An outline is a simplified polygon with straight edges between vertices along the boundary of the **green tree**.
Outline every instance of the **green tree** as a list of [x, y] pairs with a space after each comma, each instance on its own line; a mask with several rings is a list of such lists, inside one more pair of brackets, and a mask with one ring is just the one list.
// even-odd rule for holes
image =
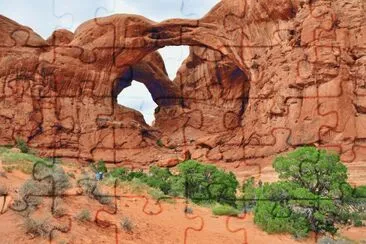
[[347, 168], [340, 160], [339, 155], [334, 153], [330, 153], [325, 150], [319, 150], [314, 147], [302, 147], [292, 152], [287, 154], [287, 156], [280, 156], [276, 158], [273, 164], [275, 171], [279, 174], [279, 178], [285, 180], [298, 183], [302, 187], [309, 189], [312, 193], [320, 195], [327, 195], [331, 192], [341, 194], [340, 190], [342, 185], [347, 185]]
[[[279, 175], [280, 181], [273, 183], [267, 183], [255, 189], [256, 205], [254, 209], [254, 222], [270, 233], [281, 232], [288, 232], [298, 237], [306, 236], [309, 231], [324, 233], [328, 232], [333, 234], [337, 232], [336, 223], [347, 224], [350, 218], [354, 221], [360, 221], [359, 215], [354, 213], [350, 205], [354, 206], [355, 202], [359, 201], [366, 192], [365, 188], [361, 187], [354, 189], [347, 181], [347, 170], [346, 166], [342, 164], [338, 155], [311, 147], [302, 147], [284, 156], [280, 156], [275, 159], [273, 165], [275, 170]], [[251, 190], [252, 183], [246, 181], [245, 187]]]

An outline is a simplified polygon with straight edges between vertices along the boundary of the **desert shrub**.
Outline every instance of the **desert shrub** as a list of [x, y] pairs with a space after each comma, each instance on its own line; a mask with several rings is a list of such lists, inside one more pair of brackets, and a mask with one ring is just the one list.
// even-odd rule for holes
[[43, 196], [48, 194], [50, 189], [48, 184], [46, 182], [42, 182], [36, 181], [32, 179], [28, 179], [30, 180], [25, 181], [23, 185], [21, 186], [19, 190], [19, 194], [22, 200], [30, 207], [36, 207], [41, 204], [43, 201], [42, 195]]
[[69, 177], [61, 166], [56, 164], [49, 164], [41, 162], [37, 162], [34, 166], [33, 173], [33, 179], [37, 181], [43, 181], [48, 182], [49, 187], [51, 192], [58, 195], [63, 193], [65, 190], [69, 189], [72, 185]]
[[45, 238], [49, 236], [52, 230], [52, 226], [49, 223], [49, 218], [45, 217], [44, 217], [40, 219], [35, 219], [28, 217], [26, 218], [25, 219], [23, 225], [27, 234], [31, 234], [34, 236], [40, 236]]
[[107, 194], [103, 193], [103, 192], [99, 185], [98, 185], [96, 180], [90, 178], [88, 175], [84, 174], [84, 176], [80, 179], [78, 181], [78, 186], [82, 188], [83, 190], [90, 198], [95, 199], [101, 203], [102, 204], [106, 205], [111, 203], [112, 201], [112, 197], [111, 197]]
[[95, 198], [100, 203], [104, 205], [112, 204], [113, 197], [109, 196], [108, 194], [104, 193], [103, 192], [98, 190], [99, 191], [95, 191], [94, 199]]
[[93, 193], [96, 187], [97, 187], [97, 183], [96, 180], [92, 179], [87, 173], [83, 173], [85, 174], [82, 174], [81, 178], [77, 180], [77, 182], [78, 186], [82, 188], [84, 193], [89, 196], [93, 196]]
[[13, 168], [16, 169], [17, 169], [26, 174], [32, 174], [33, 168], [33, 164], [29, 163], [31, 164], [28, 163], [26, 164], [21, 164]]
[[20, 138], [16, 138], [16, 147], [23, 153], [28, 153], [30, 151], [28, 146], [24, 139]]
[[57, 218], [61, 217], [66, 215], [67, 212], [66, 208], [60, 206], [60, 207], [55, 208], [53, 211], [53, 215]]
[[53, 196], [62, 194], [66, 190], [71, 187], [71, 184], [68, 177], [60, 166], [52, 165], [46, 165], [42, 162], [35, 165], [33, 173], [33, 178], [26, 181], [24, 183], [19, 190], [19, 194], [20, 198], [17, 205], [22, 206], [26, 206], [27, 211], [23, 211], [25, 215], [28, 215], [40, 205], [43, 201], [43, 197], [48, 196]]
[[66, 208], [64, 208], [64, 203], [62, 199], [63, 198], [57, 197], [54, 199], [53, 206], [53, 210], [52, 212], [55, 217], [60, 217], [64, 216], [67, 212]]
[[125, 217], [121, 220], [120, 224], [123, 230], [130, 233], [131, 232], [133, 231], [133, 226], [134, 228], [132, 221], [129, 219], [131, 218]]
[[77, 214], [76, 218], [81, 221], [84, 222], [90, 221], [91, 219], [91, 214], [89, 210], [88, 209], [84, 209], [82, 210]]
[[213, 214], [215, 215], [219, 215], [219, 216], [223, 215], [230, 216], [236, 216], [240, 214], [240, 211], [235, 208], [231, 206], [227, 205], [216, 204], [212, 209]]

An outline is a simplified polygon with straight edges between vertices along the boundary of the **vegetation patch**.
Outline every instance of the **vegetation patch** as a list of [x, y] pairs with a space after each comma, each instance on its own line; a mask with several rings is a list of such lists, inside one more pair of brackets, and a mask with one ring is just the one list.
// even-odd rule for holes
[[86, 195], [93, 199], [95, 199], [104, 205], [107, 205], [112, 203], [112, 197], [102, 191], [102, 190], [95, 179], [91, 178], [88, 174], [84, 174], [78, 181], [78, 186], [82, 188]]
[[48, 238], [52, 230], [52, 226], [49, 223], [50, 221], [48, 217], [38, 218], [40, 219], [35, 219], [28, 217], [26, 218], [25, 219], [23, 225], [25, 229], [26, 233], [32, 235], [33, 237], [40, 236], [44, 238]]
[[21, 138], [16, 138], [16, 147], [23, 153], [29, 153], [30, 151], [30, 150], [25, 140]]
[[17, 152], [5, 147], [0, 147], [0, 158], [2, 162], [4, 170], [8, 172], [11, 172], [15, 170], [18, 170], [22, 172], [27, 174], [31, 174], [33, 169], [34, 164], [38, 162], [45, 163], [51, 163], [50, 160], [44, 159], [37, 156], [33, 154], [25, 153], [21, 152]]
[[[52, 164], [50, 165], [39, 162], [34, 165], [34, 169], [31, 180], [29, 179], [20, 187], [19, 192], [19, 199], [16, 199], [14, 204], [15, 208], [19, 210], [18, 212], [26, 216], [28, 216], [42, 203], [45, 196], [58, 196], [71, 187], [71, 183], [67, 175], [61, 166]], [[59, 202], [56, 197], [55, 206]], [[55, 214], [62, 214], [59, 212]], [[60, 208], [59, 211], [63, 211]]]
[[132, 233], [133, 231], [134, 226], [131, 220], [129, 219], [131, 218], [125, 217], [121, 220], [120, 224], [121, 226], [121, 227], [125, 232]]
[[[273, 167], [279, 176], [279, 181], [271, 183], [256, 182], [254, 178], [249, 178], [240, 186], [234, 174], [220, 169], [213, 165], [201, 163], [194, 160], [188, 160], [179, 164], [174, 173], [169, 169], [152, 166], [146, 173], [141, 170], [136, 171], [121, 167], [108, 170], [103, 161], [91, 164], [91, 168], [94, 173], [102, 172], [106, 177], [101, 181], [86, 173], [78, 180], [78, 184], [89, 197], [98, 201], [102, 204], [111, 204], [113, 197], [102, 191], [98, 182], [111, 186], [115, 184], [137, 194], [149, 193], [156, 200], [166, 200], [178, 198], [185, 198], [198, 205], [211, 207], [214, 215], [236, 216], [243, 212], [253, 211], [255, 224], [268, 233], [290, 233], [296, 238], [305, 238], [311, 232], [334, 235], [343, 226], [351, 225], [358, 226], [363, 226], [366, 219], [366, 186], [352, 187], [348, 182], [347, 169], [337, 154], [311, 147], [301, 147], [294, 151], [276, 158], [273, 163]], [[61, 165], [38, 157], [32, 154], [19, 152], [0, 146], [0, 158], [6, 166], [25, 171], [32, 174], [32, 178], [26, 181], [19, 189], [19, 199], [15, 199], [13, 207], [26, 216], [25, 226], [28, 233], [35, 235], [47, 235], [47, 225], [45, 220], [35, 220], [30, 218], [30, 214], [41, 204], [44, 196], [61, 196], [63, 192], [71, 187], [70, 177], [76, 176], [65, 173]], [[121, 227], [127, 232], [132, 232], [134, 226], [128, 217], [121, 220]], [[75, 217], [81, 221], [90, 221], [90, 211], [83, 210]], [[64, 215], [65, 211], [57, 201], [54, 207], [56, 217]], [[0, 195], [6, 194], [7, 190], [0, 187]], [[191, 213], [192, 209], [186, 209], [185, 213]], [[31, 169], [24, 170], [24, 164]]]
[[280, 181], [256, 186], [248, 181], [243, 194], [248, 198], [243, 200], [254, 200], [254, 222], [264, 230], [269, 233], [290, 233], [299, 238], [306, 237], [310, 231], [318, 233], [326, 233], [335, 234], [340, 226], [352, 224], [356, 226], [361, 225], [362, 214], [366, 201], [366, 195], [365, 186], [353, 188], [347, 181], [347, 168], [340, 160], [339, 155], [322, 150], [319, 150], [313, 147], [302, 147], [292, 152], [285, 156], [280, 156], [275, 159], [273, 166], [276, 171], [279, 175]]
[[213, 208], [212, 206], [212, 211], [214, 215], [218, 215], [219, 216], [223, 215], [228, 216], [236, 216], [240, 214], [240, 211], [237, 209], [231, 206], [227, 205], [216, 204]]
[[91, 214], [89, 210], [88, 209], [84, 209], [80, 211], [76, 216], [76, 217], [79, 221], [86, 222], [91, 221]]
[[234, 206], [236, 205], [236, 190], [239, 184], [234, 174], [230, 172], [226, 172], [213, 165], [203, 164], [193, 160], [188, 160], [178, 165], [178, 173], [174, 174], [167, 168], [162, 168], [155, 166], [151, 166], [147, 174], [141, 171], [131, 171], [125, 168], [117, 168], [107, 173], [104, 183], [111, 185], [116, 180], [123, 182], [128, 182], [128, 186], [133, 192], [138, 193], [148, 192], [156, 199], [171, 199], [175, 197], [185, 197], [190, 199], [197, 204], [218, 203]]

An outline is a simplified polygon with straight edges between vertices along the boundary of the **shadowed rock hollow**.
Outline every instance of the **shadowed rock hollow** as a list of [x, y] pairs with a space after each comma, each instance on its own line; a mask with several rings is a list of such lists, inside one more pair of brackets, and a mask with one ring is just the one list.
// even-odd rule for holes
[[[248, 159], [273, 155], [299, 145], [313, 144], [340, 151], [345, 162], [363, 158], [366, 144], [366, 88], [365, 84], [366, 68], [365, 5], [363, 1], [340, 0], [329, 1], [251, 0], [223, 0], [200, 20], [174, 19], [156, 23], [141, 16], [120, 14], [86, 21], [74, 33], [64, 30], [56, 30], [46, 41], [31, 30], [2, 16], [0, 22], [0, 144], [13, 144], [16, 137], [22, 137], [34, 148], [44, 155], [89, 160], [103, 159], [108, 162], [128, 162], [139, 165], [146, 165], [157, 162], [161, 165], [174, 165], [190, 151], [191, 157], [210, 162], [243, 162]], [[148, 126], [140, 113], [117, 104], [117, 96], [133, 79], [141, 82], [147, 87], [158, 107], [155, 113], [156, 120], [153, 127]], [[190, 45], [190, 54], [182, 65], [173, 81], [169, 79], [162, 59], [156, 50], [167, 45]]]

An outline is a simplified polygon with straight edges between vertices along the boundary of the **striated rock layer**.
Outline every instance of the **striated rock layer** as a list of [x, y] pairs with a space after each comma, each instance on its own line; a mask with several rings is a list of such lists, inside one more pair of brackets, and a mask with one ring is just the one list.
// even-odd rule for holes
[[[64, 157], [85, 160], [103, 159], [108, 162], [126, 162], [142, 165], [158, 162], [161, 166], [173, 166], [181, 159], [190, 157], [211, 162], [236, 162], [240, 164], [251, 158], [269, 156], [300, 145], [311, 144], [339, 151], [346, 162], [365, 158], [366, 144], [366, 7], [364, 1], [346, 0], [291, 1], [287, 0], [223, 0], [200, 20], [173, 19], [158, 23], [136, 15], [115, 15], [84, 22], [74, 33], [64, 30], [57, 30], [45, 41], [32, 30], [0, 16], [0, 144], [13, 144], [17, 136], [26, 139], [30, 146], [47, 156]], [[153, 127], [148, 126], [140, 113], [117, 104], [116, 97], [133, 79], [142, 82], [147, 87], [158, 106], [155, 114], [156, 120]], [[190, 45], [190, 55], [183, 63], [173, 81], [169, 79], [162, 59], [156, 50], [167, 45]]]

